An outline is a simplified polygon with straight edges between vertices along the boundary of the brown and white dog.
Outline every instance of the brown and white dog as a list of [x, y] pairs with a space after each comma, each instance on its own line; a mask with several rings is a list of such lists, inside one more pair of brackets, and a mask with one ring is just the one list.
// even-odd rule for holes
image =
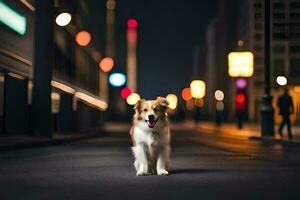
[[132, 149], [135, 159], [134, 166], [137, 172], [136, 175], [140, 176], [155, 172], [159, 175], [167, 175], [170, 162], [170, 129], [167, 111], [169, 103], [165, 98], [158, 96], [156, 100], [139, 100], [134, 107], [135, 113], [133, 119], [133, 125], [130, 130], [130, 134], [132, 139], [133, 145]]

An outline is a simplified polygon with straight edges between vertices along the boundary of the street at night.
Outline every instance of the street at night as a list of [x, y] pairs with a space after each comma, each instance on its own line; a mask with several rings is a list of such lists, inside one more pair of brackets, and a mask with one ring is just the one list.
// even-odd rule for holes
[[192, 0], [188, 1], [158, 0], [0, 0], [0, 200], [83, 200], [102, 199], [157, 200], [178, 199], [281, 200], [300, 200], [300, 0]]
[[[131, 143], [127, 132], [113, 132], [96, 138], [63, 145], [6, 152], [2, 152], [0, 158], [0, 193], [1, 199], [46, 199], [147, 199], [296, 199], [300, 197], [299, 189], [300, 177], [298, 168], [300, 164], [299, 154], [300, 146], [291, 144], [281, 144], [277, 142], [271, 142], [251, 141], [245, 138], [196, 132], [191, 130], [189, 131], [175, 131], [172, 135], [172, 164], [169, 176], [160, 176], [152, 175], [140, 177], [136, 176], [133, 166], [133, 158], [130, 148]], [[221, 143], [225, 145], [217, 145]]]

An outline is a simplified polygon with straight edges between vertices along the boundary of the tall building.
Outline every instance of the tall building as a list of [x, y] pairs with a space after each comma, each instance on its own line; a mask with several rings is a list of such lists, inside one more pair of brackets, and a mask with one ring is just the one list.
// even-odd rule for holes
[[[273, 103], [275, 108], [276, 101], [280, 93], [279, 87], [276, 82], [276, 76], [283, 76], [287, 77], [290, 93], [293, 97], [295, 103], [296, 113], [293, 119], [299, 119], [299, 105], [300, 67], [300, 0], [271, 0], [271, 67], [271, 77], [272, 93], [274, 97]], [[249, 85], [248, 89], [249, 97], [249, 118], [254, 121], [259, 121], [261, 104], [262, 104], [264, 67], [264, 0], [244, 0], [240, 2], [238, 9], [238, 14], [237, 39], [244, 41], [243, 49], [253, 51], [255, 58], [255, 69], [254, 76], [249, 79]], [[274, 119], [278, 120], [278, 116]]]
[[232, 86], [234, 81], [228, 76], [227, 57], [228, 53], [234, 50], [236, 45], [236, 6], [237, 0], [220, 0], [218, 7], [218, 13], [216, 17], [211, 22], [208, 27], [206, 34], [206, 61], [205, 80], [207, 84], [207, 94], [205, 98], [205, 105], [206, 113], [208, 113], [208, 117], [211, 121], [215, 119], [216, 107], [216, 101], [213, 93], [217, 90], [222, 90], [225, 95], [223, 102], [224, 103], [223, 118], [225, 120], [233, 120], [234, 116], [233, 109], [233, 95], [234, 89]]

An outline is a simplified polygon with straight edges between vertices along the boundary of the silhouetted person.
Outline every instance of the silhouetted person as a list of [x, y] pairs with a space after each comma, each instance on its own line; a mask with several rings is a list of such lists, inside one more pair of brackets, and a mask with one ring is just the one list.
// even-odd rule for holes
[[282, 117], [282, 121], [279, 128], [279, 133], [282, 138], [283, 136], [282, 131], [286, 123], [287, 126], [289, 139], [292, 139], [291, 125], [290, 116], [293, 112], [294, 111], [293, 102], [291, 97], [288, 93], [288, 88], [284, 88], [284, 93], [280, 96], [278, 100], [277, 105], [279, 107], [280, 113], [279, 113]]

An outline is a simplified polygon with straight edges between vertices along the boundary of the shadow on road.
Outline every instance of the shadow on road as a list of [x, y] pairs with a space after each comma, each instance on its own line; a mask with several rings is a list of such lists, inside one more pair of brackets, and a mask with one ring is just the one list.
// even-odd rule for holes
[[232, 170], [216, 169], [174, 169], [170, 171], [170, 175], [175, 174], [201, 174], [222, 172], [228, 172]]

